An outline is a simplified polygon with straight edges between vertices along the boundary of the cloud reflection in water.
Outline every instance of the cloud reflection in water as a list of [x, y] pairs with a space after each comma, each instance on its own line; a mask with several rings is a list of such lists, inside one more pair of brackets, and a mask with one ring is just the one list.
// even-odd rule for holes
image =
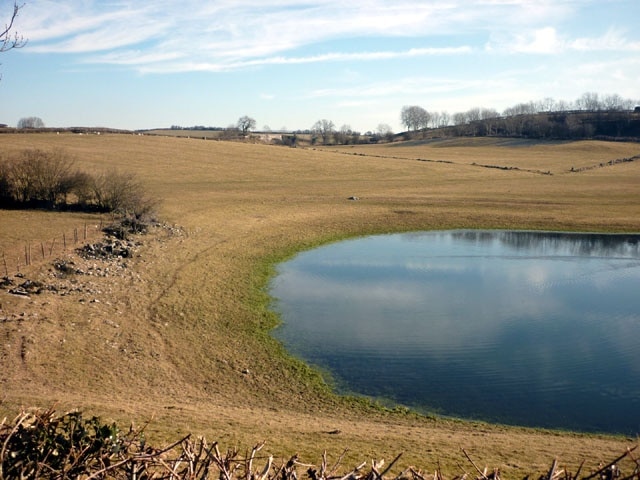
[[282, 265], [270, 288], [285, 324], [274, 332], [294, 354], [331, 371], [343, 389], [384, 398], [426, 410], [516, 424], [633, 433], [640, 431], [637, 413], [640, 402], [640, 297], [640, 236], [488, 231], [449, 231], [377, 236], [337, 243], [304, 253]]

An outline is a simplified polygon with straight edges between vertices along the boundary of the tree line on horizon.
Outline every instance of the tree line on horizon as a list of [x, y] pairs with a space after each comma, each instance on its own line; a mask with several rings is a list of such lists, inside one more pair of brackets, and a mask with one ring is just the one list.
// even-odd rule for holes
[[519, 103], [505, 109], [501, 113], [492, 108], [476, 107], [463, 112], [451, 114], [445, 111], [437, 112], [430, 112], [419, 106], [403, 106], [401, 113], [401, 123], [410, 131], [441, 128], [464, 125], [480, 121], [545, 113], [551, 114], [597, 112], [633, 112], [640, 104], [640, 100], [626, 99], [617, 94], [600, 95], [595, 92], [585, 92], [573, 102], [562, 100], [557, 101], [551, 97], [547, 97], [540, 100]]
[[[573, 102], [546, 97], [540, 100], [520, 103], [507, 108], [501, 113], [492, 108], [475, 107], [463, 112], [450, 114], [446, 111], [430, 112], [418, 105], [403, 106], [400, 116], [401, 124], [407, 128], [407, 134], [435, 129], [445, 136], [482, 136], [486, 135], [543, 138], [627, 137], [634, 138], [640, 137], [640, 119], [634, 115], [640, 113], [640, 100], [626, 99], [617, 94], [601, 95], [595, 92], [585, 92]], [[310, 134], [312, 145], [321, 140], [324, 145], [331, 142], [341, 144], [387, 141], [392, 141], [395, 135], [387, 123], [380, 123], [375, 132], [368, 131], [363, 136], [346, 124], [337, 130], [332, 120], [323, 119], [317, 121], [309, 130], [293, 132]], [[28, 41], [12, 30], [14, 22], [22, 6], [14, 1], [10, 19], [0, 31], [0, 53], [25, 46]], [[207, 127], [199, 126], [193, 129], [220, 130], [245, 138], [256, 126], [256, 120], [246, 115], [239, 118], [236, 124], [226, 128]], [[33, 116], [20, 119], [17, 129], [36, 129], [45, 128], [42, 119]], [[296, 144], [295, 136], [283, 138], [283, 143]], [[172, 125], [170, 129], [183, 129], [179, 126]]]
[[[574, 101], [556, 100], [548, 96], [540, 100], [518, 103], [499, 112], [492, 108], [475, 107], [463, 112], [451, 114], [445, 111], [428, 111], [419, 105], [403, 106], [399, 118], [406, 131], [395, 135], [388, 123], [380, 123], [374, 131], [359, 133], [346, 124], [337, 129], [333, 120], [325, 119], [317, 120], [310, 129], [292, 131], [290, 135], [283, 135], [282, 144], [295, 145], [299, 135], [307, 135], [311, 144], [348, 144], [390, 142], [397, 138], [408, 139], [420, 136], [493, 136], [570, 139], [599, 137], [604, 138], [640, 138], [640, 100], [627, 99], [617, 94], [600, 95], [594, 92], [585, 92]], [[246, 115], [225, 130], [237, 132], [240, 137], [247, 137], [256, 126], [256, 120]]]
[[397, 138], [405, 140], [422, 137], [489, 136], [522, 137], [535, 139], [546, 138], [560, 139], [601, 138], [606, 139], [619, 138], [640, 139], [640, 100], [626, 99], [617, 94], [600, 95], [594, 92], [586, 92], [572, 102], [561, 100], [557, 101], [549, 97], [536, 101], [520, 103], [507, 108], [501, 113], [492, 108], [475, 107], [463, 112], [451, 114], [445, 111], [430, 112], [418, 105], [404, 106], [400, 114], [400, 121], [407, 131], [394, 134], [389, 124], [379, 124], [375, 132], [370, 131], [363, 134], [353, 131], [347, 124], [337, 129], [332, 121], [324, 119], [318, 121], [308, 130], [301, 132], [311, 134], [311, 143], [334, 144], [347, 144], [389, 142]]
[[[358, 132], [346, 124], [338, 128], [332, 120], [324, 119], [318, 120], [308, 129], [298, 129], [285, 134], [276, 143], [293, 146], [304, 136], [310, 144], [352, 144], [390, 142], [397, 138], [406, 139], [435, 136], [493, 136], [568, 139], [589, 138], [640, 138], [640, 100], [626, 99], [617, 94], [600, 95], [594, 92], [586, 92], [572, 102], [547, 97], [540, 100], [518, 103], [499, 112], [494, 108], [475, 107], [463, 112], [450, 114], [446, 111], [429, 111], [419, 105], [403, 106], [399, 118], [406, 131], [396, 134], [388, 124], [380, 123], [374, 131]], [[256, 119], [244, 114], [236, 123], [224, 128], [199, 125], [188, 127], [172, 125], [170, 130], [209, 130], [222, 132], [220, 138], [230, 140], [248, 138], [256, 127]], [[44, 122], [38, 117], [25, 117], [18, 122], [18, 129], [44, 129]], [[271, 132], [270, 128], [265, 125], [263, 132]]]

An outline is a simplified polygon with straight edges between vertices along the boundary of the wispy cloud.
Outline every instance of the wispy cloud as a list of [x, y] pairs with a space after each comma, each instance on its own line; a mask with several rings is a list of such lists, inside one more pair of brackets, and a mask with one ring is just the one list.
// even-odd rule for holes
[[[537, 1], [525, 0], [434, 0], [422, 2], [398, 0], [392, 4], [384, 0], [351, 3], [340, 0], [221, 0], [214, 2], [163, 0], [141, 5], [131, 0], [103, 2], [96, 0], [32, 0], [24, 10], [23, 34], [30, 39], [30, 52], [86, 55], [81, 61], [126, 65], [144, 72], [199, 71], [223, 71], [267, 65], [316, 63], [322, 62], [383, 60], [404, 57], [469, 53], [470, 47], [454, 43], [443, 47], [442, 41], [461, 33], [490, 35], [495, 29], [508, 37], [511, 30], [519, 31], [525, 26], [538, 26], [545, 21], [561, 19], [570, 14], [576, 2], [572, 0]], [[340, 52], [331, 51], [330, 42], [339, 40], [392, 38], [415, 39], [416, 47], [400, 51], [387, 50]], [[533, 29], [533, 39], [526, 36], [516, 37], [514, 50], [550, 51], [559, 42], [554, 28]], [[314, 54], [300, 54], [300, 48], [313, 46]], [[590, 44], [588, 40], [576, 43], [574, 48], [587, 48]]]
[[615, 51], [636, 52], [640, 52], [640, 42], [636, 41], [631, 41], [626, 38], [625, 32], [617, 29], [609, 29], [605, 34], [597, 37], [589, 38], [578, 38], [568, 43], [568, 48], [577, 51]]
[[23, 7], [21, 23], [25, 35], [30, 41], [29, 51], [39, 53], [81, 53], [111, 50], [157, 38], [164, 34], [171, 23], [149, 14], [149, 8], [132, 8], [125, 6], [111, 10], [92, 5], [88, 2], [62, 2], [38, 0]]
[[[472, 53], [472, 48], [468, 46], [460, 47], [430, 48], [419, 48], [400, 51], [358, 52], [353, 53], [339, 52], [331, 52], [308, 56], [278, 56], [250, 59], [239, 61], [233, 61], [218, 59], [214, 62], [197, 62], [191, 61], [167, 63], [168, 58], [159, 56], [154, 64], [152, 56], [142, 57], [138, 63], [140, 71], [144, 73], [158, 73], [182, 71], [205, 71], [216, 72], [236, 70], [269, 65], [289, 65], [334, 62], [347, 62], [385, 60], [416, 57], [442, 55], [458, 55]], [[137, 53], [129, 52], [121, 55], [115, 54], [94, 57], [87, 60], [93, 63], [130, 64], [135, 63]], [[175, 58], [180, 58], [176, 53]]]
[[615, 29], [610, 29], [600, 36], [588, 37], [582, 37], [571, 39], [569, 35], [559, 33], [555, 27], [547, 26], [542, 28], [505, 35], [494, 36], [485, 46], [485, 50], [505, 53], [556, 54], [565, 53], [569, 51], [586, 52], [618, 51], [629, 53], [640, 51], [640, 42], [628, 40], [622, 31]]

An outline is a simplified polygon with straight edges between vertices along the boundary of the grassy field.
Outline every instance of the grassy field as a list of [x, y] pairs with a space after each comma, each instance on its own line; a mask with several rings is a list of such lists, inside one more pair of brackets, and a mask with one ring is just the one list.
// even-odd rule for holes
[[[552, 432], [453, 420], [421, 418], [403, 409], [387, 411], [362, 401], [335, 397], [315, 372], [288, 356], [268, 334], [277, 320], [268, 308], [264, 287], [274, 263], [301, 250], [350, 236], [384, 232], [449, 228], [509, 228], [620, 232], [640, 232], [640, 161], [605, 166], [607, 162], [640, 154], [639, 144], [594, 142], [532, 143], [475, 139], [336, 148], [300, 149], [181, 138], [116, 135], [0, 135], [0, 149], [62, 148], [75, 157], [78, 167], [92, 172], [113, 167], [139, 176], [149, 193], [160, 199], [159, 212], [162, 221], [180, 228], [160, 229], [149, 235], [127, 267], [104, 275], [85, 275], [69, 280], [85, 286], [65, 296], [48, 293], [26, 298], [0, 293], [0, 369], [0, 409], [11, 415], [21, 405], [57, 406], [61, 410], [74, 407], [123, 422], [153, 420], [148, 431], [161, 442], [192, 431], [224, 445], [247, 447], [266, 439], [266, 450], [281, 458], [298, 452], [304, 462], [318, 462], [325, 448], [334, 459], [347, 447], [346, 466], [373, 458], [389, 460], [404, 451], [400, 465], [434, 470], [439, 464], [446, 475], [462, 474], [462, 447], [483, 466], [498, 467], [510, 477], [544, 472], [554, 458], [575, 471], [584, 458], [587, 468], [616, 456], [637, 439]], [[26, 241], [38, 246], [60, 232], [99, 222], [98, 218], [80, 214], [0, 211], [0, 250], [20, 255]], [[31, 278], [53, 282], [48, 258], [20, 270]], [[597, 167], [579, 172], [570, 168]]]

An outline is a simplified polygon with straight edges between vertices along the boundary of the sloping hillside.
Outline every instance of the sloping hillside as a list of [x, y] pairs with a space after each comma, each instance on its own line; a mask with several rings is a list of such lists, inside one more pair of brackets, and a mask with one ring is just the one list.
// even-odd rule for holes
[[[520, 474], [547, 469], [551, 458], [557, 456], [576, 468], [583, 458], [611, 459], [629, 444], [625, 439], [596, 436], [587, 437], [415, 416], [403, 409], [388, 411], [362, 401], [334, 397], [315, 372], [287, 356], [267, 332], [277, 321], [269, 310], [263, 289], [274, 262], [302, 249], [348, 236], [378, 232], [446, 228], [540, 228], [569, 230], [636, 231], [640, 214], [640, 163], [629, 162], [576, 172], [570, 166], [597, 165], [638, 154], [638, 144], [587, 142], [534, 146], [433, 144], [356, 147], [338, 152], [172, 138], [119, 135], [0, 135], [0, 147], [5, 151], [26, 148], [62, 148], [75, 157], [78, 166], [93, 172], [112, 167], [138, 175], [150, 193], [160, 199], [159, 216], [163, 224], [137, 242], [131, 259], [78, 258], [71, 247], [20, 269], [20, 275], [8, 261], [6, 274], [16, 283], [28, 279], [56, 287], [26, 296], [0, 292], [0, 326], [1, 408], [8, 414], [22, 405], [76, 407], [122, 421], [154, 419], [148, 431], [157, 438], [173, 439], [186, 432], [202, 433], [225, 444], [247, 446], [266, 439], [269, 450], [282, 457], [296, 450], [304, 458], [317, 458], [325, 448], [337, 453], [349, 447], [347, 461], [356, 463], [366, 457], [391, 459], [402, 450], [404, 463], [452, 471], [461, 461], [461, 445], [490, 465]], [[81, 228], [92, 217], [60, 212], [25, 214], [19, 211], [0, 211], [0, 250], [23, 253], [25, 244], [51, 246], [53, 232]], [[51, 265], [56, 258], [72, 263], [79, 272], [58, 270]], [[518, 168], [486, 168], [485, 163]]]

